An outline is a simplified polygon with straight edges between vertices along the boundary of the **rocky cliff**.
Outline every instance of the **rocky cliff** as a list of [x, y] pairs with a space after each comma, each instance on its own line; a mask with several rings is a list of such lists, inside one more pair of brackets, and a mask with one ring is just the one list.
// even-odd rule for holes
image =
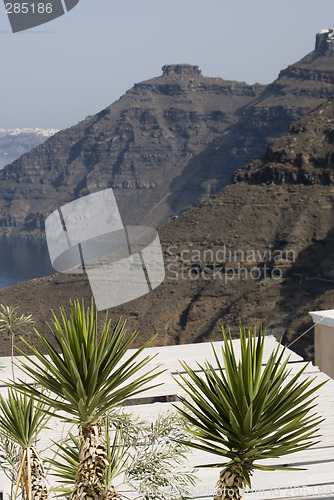
[[156, 226], [207, 198], [231, 182], [231, 176], [254, 157], [263, 154], [268, 144], [275, 138], [286, 132], [291, 124], [334, 95], [334, 85], [331, 76], [334, 70], [334, 45], [333, 30], [327, 30], [317, 35], [315, 50], [300, 61], [281, 72], [277, 80], [267, 87], [204, 77], [197, 66], [182, 64], [164, 66], [162, 76], [135, 85], [118, 101], [99, 113], [68, 129], [60, 132], [0, 172], [0, 232], [5, 235], [14, 232], [27, 235], [43, 234], [45, 217], [53, 210], [71, 200], [109, 187], [113, 188], [125, 224], [148, 223]]
[[46, 215], [63, 204], [76, 198], [109, 187], [113, 188], [124, 222], [131, 225], [145, 220], [157, 225], [171, 214], [164, 201], [169, 194], [171, 182], [181, 176], [189, 161], [237, 120], [236, 111], [259, 95], [264, 87], [203, 76], [197, 66], [181, 64], [164, 66], [162, 76], [137, 84], [118, 101], [96, 115], [89, 117], [74, 127], [60, 132], [0, 172], [0, 227], [9, 233], [11, 229], [36, 232], [43, 229]]
[[237, 171], [233, 177], [234, 182], [247, 182], [251, 184], [268, 184], [272, 183], [279, 184], [283, 183], [312, 185], [317, 184], [329, 186], [334, 184], [334, 101], [330, 100], [329, 102], [321, 106], [304, 119], [290, 127], [289, 133], [277, 139], [268, 147], [265, 155], [252, 161], [248, 166]]

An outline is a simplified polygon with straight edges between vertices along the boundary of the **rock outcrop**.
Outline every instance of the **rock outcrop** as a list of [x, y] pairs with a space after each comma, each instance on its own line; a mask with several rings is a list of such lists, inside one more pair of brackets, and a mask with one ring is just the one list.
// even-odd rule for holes
[[286, 183], [312, 185], [316, 184], [329, 185], [334, 185], [334, 100], [331, 100], [302, 120], [290, 127], [289, 133], [276, 140], [269, 146], [265, 155], [252, 161], [248, 166], [237, 171], [233, 177], [234, 182], [244, 181], [253, 184], [271, 183], [280, 184]]
[[329, 28], [331, 29], [325, 29], [320, 32], [316, 35], [316, 41], [315, 52], [317, 53], [326, 55], [329, 52], [333, 52], [334, 50], [334, 28]]
[[202, 75], [201, 71], [197, 65], [181, 64], [173, 64], [169, 65], [165, 65], [162, 67], [163, 75], [191, 75], [195, 76]]

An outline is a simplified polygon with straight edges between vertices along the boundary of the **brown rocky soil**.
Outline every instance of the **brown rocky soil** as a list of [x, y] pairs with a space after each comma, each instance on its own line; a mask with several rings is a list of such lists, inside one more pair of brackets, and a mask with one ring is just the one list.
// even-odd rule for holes
[[[228, 187], [212, 198], [162, 227], [159, 233], [163, 245], [166, 269], [165, 282], [151, 293], [127, 304], [114, 308], [109, 312], [114, 322], [121, 316], [127, 319], [129, 330], [140, 329], [139, 343], [158, 333], [155, 345], [165, 345], [216, 340], [221, 338], [221, 326], [230, 326], [234, 333], [238, 332], [239, 322], [248, 327], [264, 322], [269, 332], [290, 341], [312, 323], [307, 312], [330, 304], [334, 297], [332, 293], [334, 279], [333, 264], [333, 211], [334, 187], [323, 186], [255, 185], [239, 183]], [[68, 305], [70, 299], [83, 299], [89, 304], [91, 293], [88, 281], [82, 276], [71, 276], [56, 274], [51, 277], [32, 280], [0, 291], [0, 303], [19, 306], [21, 313], [33, 313], [38, 331], [46, 331], [45, 321], [50, 319], [50, 307], [57, 312], [60, 305]], [[307, 343], [299, 341], [293, 347], [309, 357], [313, 355], [309, 337]], [[1, 354], [9, 354], [9, 340], [1, 342]], [[34, 335], [25, 331], [24, 337], [33, 341]], [[99, 316], [101, 323], [105, 313], [100, 312]]]

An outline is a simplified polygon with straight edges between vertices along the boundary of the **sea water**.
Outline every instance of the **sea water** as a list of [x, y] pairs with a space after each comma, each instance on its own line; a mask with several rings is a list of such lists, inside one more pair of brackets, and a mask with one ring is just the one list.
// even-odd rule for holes
[[51, 265], [46, 241], [42, 240], [32, 240], [16, 237], [0, 237], [0, 289], [34, 278], [51, 275], [55, 272]]

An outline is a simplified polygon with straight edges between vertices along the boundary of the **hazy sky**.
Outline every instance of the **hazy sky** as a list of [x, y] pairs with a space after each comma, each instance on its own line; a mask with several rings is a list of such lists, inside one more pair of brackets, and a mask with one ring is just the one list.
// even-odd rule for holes
[[12, 34], [2, 1], [0, 5], [0, 37], [1, 69], [0, 128], [30, 127], [59, 128], [69, 127], [89, 115], [96, 113], [116, 100], [135, 83], [161, 74], [161, 66], [172, 63], [189, 63], [199, 65], [205, 76], [214, 76], [241, 81], [267, 83], [273, 81], [281, 70], [313, 50], [316, 32], [334, 26], [334, 0], [80, 0], [79, 4], [71, 11], [58, 19], [33, 30]]

